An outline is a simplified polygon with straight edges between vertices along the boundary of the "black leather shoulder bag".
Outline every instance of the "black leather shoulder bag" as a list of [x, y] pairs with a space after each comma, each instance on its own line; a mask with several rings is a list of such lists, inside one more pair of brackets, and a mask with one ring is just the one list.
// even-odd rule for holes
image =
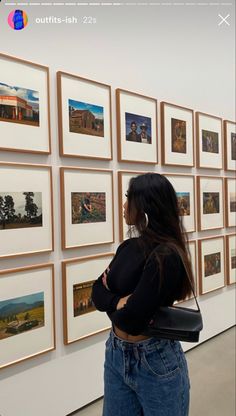
[[146, 331], [142, 334], [154, 337], [160, 339], [166, 339], [183, 341], [188, 342], [199, 342], [199, 334], [203, 327], [202, 315], [200, 309], [194, 290], [193, 286], [188, 274], [187, 270], [183, 261], [182, 261], [185, 268], [186, 274], [189, 280], [194, 297], [197, 306], [197, 310], [184, 307], [176, 306], [163, 306], [159, 307], [149, 325]]

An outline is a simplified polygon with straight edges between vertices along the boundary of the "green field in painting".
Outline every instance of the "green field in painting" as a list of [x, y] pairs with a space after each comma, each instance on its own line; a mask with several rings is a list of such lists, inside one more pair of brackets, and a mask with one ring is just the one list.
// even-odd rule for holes
[[[39, 324], [31, 329], [36, 329], [40, 327], [44, 326], [44, 306], [43, 306], [36, 308], [16, 314], [11, 322], [10, 318], [11, 319], [10, 315], [7, 319], [7, 317], [2, 320], [0, 318], [0, 339], [11, 336], [18, 335], [18, 333], [6, 333], [5, 331], [8, 325], [12, 322], [16, 321], [15, 317], [18, 319], [19, 323], [24, 321], [25, 323], [25, 318], [27, 314], [27, 321], [38, 320]], [[24, 331], [20, 332], [19, 333], [28, 332], [30, 331], [28, 329], [28, 331]]]

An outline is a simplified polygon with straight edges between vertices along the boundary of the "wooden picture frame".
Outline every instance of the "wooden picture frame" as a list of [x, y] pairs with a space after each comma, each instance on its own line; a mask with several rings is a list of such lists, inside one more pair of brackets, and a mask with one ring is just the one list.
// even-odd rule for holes
[[117, 125], [117, 139], [118, 161], [121, 162], [136, 162], [146, 164], [158, 164], [158, 142], [157, 119], [157, 99], [126, 90], [120, 89], [116, 89], [116, 103]]
[[219, 177], [207, 176], [197, 176], [197, 185], [198, 219], [198, 230], [201, 231], [213, 229], [217, 229], [224, 228], [224, 206], [223, 202], [224, 198], [224, 187], [223, 178]]
[[234, 178], [225, 178], [225, 203], [226, 223], [226, 227], [231, 227], [236, 226], [236, 179]]
[[161, 102], [161, 131], [162, 163], [163, 165], [178, 166], [183, 166], [190, 167], [194, 166], [194, 123], [193, 110], [189, 108], [183, 107], [178, 105], [165, 102]]
[[35, 63], [4, 54], [0, 54], [1, 77], [0, 80], [0, 150], [28, 153], [43, 154], [51, 154], [50, 118], [50, 105], [49, 82], [49, 68]]
[[175, 189], [179, 205], [180, 215], [182, 217], [184, 229], [188, 232], [195, 232], [196, 230], [195, 202], [195, 177], [192, 175], [178, 174], [166, 173], [162, 173], [170, 182]]
[[113, 173], [111, 170], [68, 167], [60, 167], [61, 189], [62, 248], [62, 250], [86, 246], [114, 243], [114, 216], [113, 180]]
[[54, 290], [54, 265], [50, 263], [5, 270], [0, 271], [0, 369], [7, 367], [53, 350], [55, 349], [55, 313]]
[[225, 236], [226, 250], [226, 267], [227, 281], [227, 285], [231, 285], [236, 283], [236, 234], [230, 234]]
[[46, 165], [20, 164], [14, 163], [0, 162], [0, 258], [12, 257], [17, 256], [54, 251], [53, 219], [52, 172], [52, 168]]
[[224, 169], [228, 171], [235, 171], [236, 169], [236, 122], [230, 121], [225, 119], [223, 123], [224, 127]]
[[219, 289], [225, 287], [225, 257], [224, 236], [217, 236], [198, 240], [198, 248], [199, 270], [199, 282], [200, 296], [205, 294]]
[[63, 311], [64, 333], [64, 343], [67, 345], [99, 333], [110, 329], [111, 325], [110, 321], [105, 313], [101, 313], [93, 306], [91, 298], [91, 292], [93, 283], [103, 272], [107, 268], [115, 253], [107, 253], [66, 260], [62, 262], [62, 276], [63, 298]]
[[222, 169], [223, 167], [223, 127], [222, 118], [201, 112], [196, 112], [196, 131], [197, 153], [197, 168]]
[[108, 85], [65, 72], [59, 71], [57, 75], [58, 105], [59, 141], [60, 156], [77, 157], [95, 159], [112, 160], [112, 123], [111, 100], [111, 87]]

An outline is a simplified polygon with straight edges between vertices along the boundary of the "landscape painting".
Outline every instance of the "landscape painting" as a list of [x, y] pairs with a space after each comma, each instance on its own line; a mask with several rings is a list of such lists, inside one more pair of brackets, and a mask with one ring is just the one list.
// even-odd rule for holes
[[32, 330], [40, 328], [44, 326], [44, 292], [39, 292], [33, 294], [10, 299], [5, 300], [0, 302], [0, 340]]
[[218, 192], [203, 192], [203, 214], [212, 214], [219, 213], [220, 211], [220, 196]]
[[73, 133], [83, 134], [88, 135], [104, 137], [104, 108], [101, 106], [73, 100], [69, 99], [68, 101], [69, 109], [69, 131]]
[[102, 222], [106, 222], [106, 196], [105, 192], [72, 192], [71, 194], [72, 224], [93, 223]]
[[215, 153], [219, 153], [219, 134], [216, 132], [209, 131], [205, 130], [202, 130], [202, 151], [204, 152]]
[[188, 192], [176, 192], [178, 202], [179, 214], [181, 216], [186, 216], [190, 215], [190, 193]]
[[14, 229], [19, 228], [38, 227], [42, 227], [43, 222], [42, 207], [42, 192], [0, 192], [0, 230]]
[[74, 310], [74, 317], [95, 311], [96, 309], [92, 302], [91, 293], [92, 295], [92, 288], [94, 281], [94, 280], [90, 281], [89, 281], [73, 285], [73, 298], [74, 306], [73, 304]]
[[204, 256], [204, 276], [206, 277], [217, 274], [221, 272], [221, 253], [219, 252], [211, 254], [209, 254]]
[[171, 118], [171, 138], [172, 152], [181, 153], [187, 154], [186, 133], [186, 121], [173, 118]]
[[4, 121], [28, 125], [33, 126], [39, 126], [40, 122], [39, 115], [39, 93], [36, 91], [16, 86], [13, 86], [0, 82], [0, 121]]
[[150, 144], [152, 143], [151, 117], [148, 117], [131, 113], [125, 112], [125, 119], [126, 139], [127, 141]]

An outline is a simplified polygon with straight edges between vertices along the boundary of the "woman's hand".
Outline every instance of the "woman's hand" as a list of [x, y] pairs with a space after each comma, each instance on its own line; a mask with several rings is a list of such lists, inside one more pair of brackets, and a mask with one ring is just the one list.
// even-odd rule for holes
[[107, 284], [107, 276], [110, 270], [109, 267], [104, 271], [102, 278], [103, 285], [105, 286], [108, 291], [109, 289], [109, 288]]
[[120, 299], [117, 305], [116, 309], [118, 310], [123, 308], [126, 304], [128, 299], [131, 295], [131, 294], [125, 297], [120, 298]]

